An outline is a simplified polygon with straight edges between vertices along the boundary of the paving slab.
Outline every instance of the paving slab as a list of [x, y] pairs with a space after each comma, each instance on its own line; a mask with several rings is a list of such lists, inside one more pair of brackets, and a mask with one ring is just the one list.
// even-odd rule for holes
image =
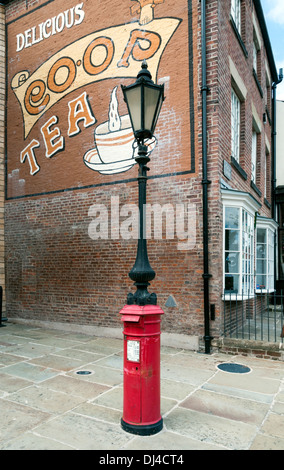
[[30, 339], [25, 337], [11, 334], [6, 333], [8, 334], [1, 334], [0, 339], [0, 351], [5, 348], [11, 346], [22, 344], [26, 344], [30, 342]]
[[98, 339], [94, 339], [85, 343], [81, 343], [80, 346], [78, 344], [73, 346], [74, 349], [79, 349], [83, 351], [93, 352], [105, 355], [111, 355], [121, 350], [123, 346], [122, 347], [122, 343], [119, 345], [115, 346], [115, 343], [112, 347], [110, 342], [108, 341], [106, 345], [102, 344], [102, 342], [99, 342]]
[[[151, 441], [148, 437], [135, 436], [133, 440], [132, 440], [124, 446], [125, 449], [132, 450], [144, 450], [146, 451], [153, 450], [151, 451], [160, 450], [170, 451], [175, 450], [198, 450], [202, 451], [209, 450], [225, 450], [224, 447], [212, 444], [206, 442], [202, 442], [196, 439], [177, 434], [164, 430], [159, 433], [151, 437]], [[179, 466], [177, 463], [177, 467]], [[147, 461], [148, 464], [148, 458]]]
[[7, 400], [22, 404], [41, 411], [46, 412], [50, 414], [61, 414], [67, 411], [72, 409], [84, 400], [84, 398], [64, 393], [66, 392], [60, 392], [45, 388], [37, 385], [33, 385], [18, 392], [10, 394]]
[[33, 360], [29, 361], [30, 363], [41, 366], [47, 368], [54, 369], [60, 371], [69, 371], [75, 369], [77, 369], [83, 365], [84, 361], [78, 359], [77, 357], [75, 358], [66, 357], [53, 354], [48, 354], [43, 357], [33, 359]]
[[4, 373], [9, 374], [13, 376], [20, 377], [24, 379], [29, 380], [33, 382], [40, 382], [47, 379], [57, 375], [58, 371], [28, 363], [24, 362], [20, 362], [9, 366], [4, 367], [0, 369], [0, 381], [1, 379], [1, 374]]
[[1, 367], [25, 361], [25, 358], [7, 353], [8, 352], [2, 353], [0, 351], [0, 367]]
[[276, 413], [284, 415], [284, 404], [283, 402], [279, 402], [275, 401], [271, 409], [271, 411]]
[[171, 364], [177, 366], [181, 366], [193, 369], [198, 369], [203, 368], [201, 369], [216, 372], [216, 366], [221, 362], [219, 358], [214, 359], [210, 359], [204, 355], [196, 353], [187, 354], [183, 351], [173, 355], [174, 354], [168, 355], [164, 355], [162, 361], [162, 365]]
[[274, 394], [266, 394], [261, 392], [252, 391], [241, 388], [236, 388], [228, 385], [220, 384], [216, 384], [211, 382], [207, 382], [201, 386], [202, 389], [207, 390], [213, 391], [225, 395], [233, 396], [247, 399], [251, 400], [255, 400], [261, 403], [266, 403], [272, 405], [274, 398]]
[[187, 383], [179, 382], [178, 387], [176, 381], [164, 379], [162, 377], [161, 382], [161, 396], [164, 397], [172, 398], [179, 401], [184, 399], [191, 393], [195, 390], [195, 386]]
[[121, 370], [111, 369], [106, 367], [102, 367], [93, 363], [86, 366], [87, 367], [82, 367], [78, 368], [78, 370], [67, 374], [74, 377], [78, 371], [82, 370], [86, 370], [92, 373], [90, 375], [82, 376], [81, 377], [82, 380], [99, 383], [104, 385], [115, 386], [119, 385], [123, 383], [123, 371]]
[[38, 435], [49, 438], [52, 438], [61, 443], [75, 448], [78, 450], [108, 450], [119, 449], [129, 441], [132, 439], [132, 435], [123, 431], [119, 424], [108, 423], [73, 413], [67, 413], [36, 427], [36, 431]]
[[90, 363], [97, 361], [98, 361], [103, 358], [105, 358], [105, 355], [96, 353], [94, 352], [82, 351], [78, 349], [66, 348], [68, 349], [62, 349], [55, 352], [54, 351], [54, 355], [55, 355], [78, 360], [85, 364]]
[[11, 440], [20, 436], [24, 433], [32, 429], [36, 426], [48, 419], [51, 416], [48, 414], [27, 406], [13, 402], [10, 402], [5, 399], [0, 399], [0, 414], [1, 418], [0, 423], [0, 448], [3, 448], [3, 445], [10, 440]]
[[165, 420], [165, 424], [168, 430], [174, 432], [179, 433], [192, 439], [196, 439], [202, 442], [226, 447], [232, 450], [244, 450], [248, 448], [248, 442], [251, 442], [257, 432], [257, 426], [233, 420], [198, 412], [192, 410], [177, 408], [166, 416]]
[[123, 405], [123, 388], [121, 387], [115, 387], [117, 388], [112, 388], [111, 390], [104, 393], [99, 396], [92, 401], [95, 404], [101, 405], [110, 408], [120, 410], [122, 413]]
[[85, 402], [73, 409], [73, 413], [85, 416], [105, 422], [114, 424], [119, 425], [122, 415], [122, 411], [120, 410], [99, 405], [93, 402]]
[[59, 375], [40, 383], [42, 388], [46, 388], [50, 390], [63, 392], [69, 395], [78, 396], [86, 400], [90, 400], [111, 389], [109, 386], [102, 385], [97, 383], [84, 381], [77, 378], [70, 377], [63, 375]]
[[246, 374], [237, 374], [220, 371], [208, 380], [208, 384], [217, 384], [215, 385], [230, 387], [236, 389], [245, 390], [253, 392], [260, 392], [264, 394], [274, 394], [278, 392], [280, 384], [280, 379], [276, 380], [271, 380], [262, 376], [260, 377], [254, 370], [250, 373]]
[[263, 451], [284, 450], [284, 439], [273, 436], [265, 435], [267, 434], [258, 434], [251, 445], [249, 450], [259, 451]]
[[123, 359], [122, 355], [116, 354], [105, 357], [97, 361], [97, 364], [101, 366], [104, 366], [120, 370], [124, 369], [123, 368]]
[[189, 409], [217, 416], [250, 424], [261, 425], [267, 414], [270, 408], [269, 404], [259, 403], [252, 400], [244, 399], [221, 394], [217, 396], [216, 393], [203, 390], [198, 390], [181, 403], [180, 406]]
[[39, 345], [31, 343], [24, 343], [26, 344], [15, 345], [7, 347], [5, 351], [6, 352], [10, 354], [19, 356], [26, 359], [36, 358], [44, 356], [56, 350], [54, 349], [56, 348], [43, 345]]
[[276, 437], [283, 438], [284, 434], [284, 422], [283, 415], [282, 415], [270, 412], [266, 420], [264, 422], [261, 428], [261, 432], [268, 435]]
[[96, 339], [96, 344], [101, 346], [104, 347], [108, 347], [112, 349], [121, 350], [123, 350], [123, 340], [121, 336], [121, 339], [115, 338], [103, 338], [99, 337], [97, 338]]
[[[81, 342], [74, 340], [69, 340], [67, 336], [65, 335], [60, 337], [57, 335], [52, 334], [54, 335], [45, 335], [45, 337], [44, 338], [40, 340], [40, 344], [42, 345], [49, 346], [60, 349], [63, 349], [72, 347], [76, 347]], [[39, 344], [39, 339], [38, 341], [37, 339], [37, 344]]]
[[173, 381], [191, 384], [191, 385], [198, 386], [202, 384], [210, 378], [216, 372], [205, 369], [200, 368], [196, 369], [189, 367], [185, 367], [173, 364], [161, 363], [161, 379], [173, 380]]
[[26, 450], [30, 451], [37, 450], [41, 450], [46, 451], [51, 449], [54, 450], [75, 450], [75, 448], [59, 442], [53, 439], [43, 437], [37, 435], [32, 432], [28, 432], [20, 437], [12, 440], [2, 449], [0, 444], [0, 450], [7, 450], [13, 451], [18, 450]]
[[19, 390], [27, 387], [31, 385], [31, 382], [20, 378], [18, 377], [14, 377], [8, 374], [1, 374], [0, 379], [0, 389], [3, 393], [3, 397], [6, 394], [13, 393]]

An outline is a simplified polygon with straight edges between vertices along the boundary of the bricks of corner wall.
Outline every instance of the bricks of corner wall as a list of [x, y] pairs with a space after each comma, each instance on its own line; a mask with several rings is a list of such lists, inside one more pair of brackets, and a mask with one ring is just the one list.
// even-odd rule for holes
[[[245, 345], [241, 346], [237, 346], [231, 345], [230, 346], [229, 341], [225, 343], [227, 344], [216, 346], [213, 342], [213, 346], [217, 347], [219, 351], [229, 355], [238, 355], [254, 357], [279, 361], [284, 361], [284, 350], [280, 348], [276, 347], [275, 349], [270, 349], [269, 346], [264, 343], [264, 347], [262, 349], [259, 345], [254, 347], [251, 345], [250, 347]], [[270, 345], [271, 348], [271, 342]]]
[[[109, 207], [111, 195], [119, 195], [121, 204], [137, 203], [137, 183], [124, 183], [119, 186], [75, 191], [44, 197], [20, 199], [6, 202], [7, 238], [6, 254], [8, 315], [32, 319], [110, 326], [119, 326], [118, 312], [125, 303], [127, 293], [132, 287], [128, 274], [135, 260], [137, 240], [92, 240], [88, 235], [88, 227], [91, 221], [88, 212], [91, 205], [99, 202]], [[244, 56], [230, 23], [230, 2], [215, 1], [207, 2], [207, 58], [209, 95], [207, 108], [208, 116], [208, 178], [212, 183], [209, 187], [209, 240], [210, 302], [216, 306], [216, 321], [211, 323], [212, 335], [218, 336], [223, 327], [220, 321], [223, 312], [222, 293], [223, 268], [222, 263], [222, 205], [220, 201], [220, 178], [226, 179], [223, 173], [223, 160], [231, 161], [230, 135], [231, 83], [228, 56], [232, 58], [248, 90], [248, 97], [244, 107], [245, 115], [243, 133], [245, 137], [241, 162], [248, 176], [246, 181], [233, 167], [231, 180], [227, 182], [232, 188], [253, 193], [250, 185], [251, 158], [252, 101], [260, 117], [263, 113], [264, 103], [253, 79], [252, 70], [252, 4], [250, 0], [244, 1], [247, 13], [245, 27], [246, 33], [245, 37], [249, 58]], [[202, 202], [202, 149], [201, 75], [200, 2], [193, 0], [193, 16], [194, 40], [198, 45], [194, 76], [199, 84], [194, 91], [196, 103], [196, 175], [161, 178], [148, 181], [148, 202], [154, 204], [190, 202], [196, 205], [197, 215], [195, 248], [190, 251], [177, 251], [177, 240], [148, 240], [149, 260], [157, 274], [149, 290], [157, 293], [159, 303], [166, 313], [163, 318], [163, 329], [169, 332], [204, 335], [203, 286]], [[160, 150], [174, 167], [174, 157], [168, 155], [166, 136], [170, 124], [164, 114], [158, 122], [163, 134], [159, 144]], [[15, 0], [6, 8], [10, 20], [26, 11], [28, 6], [44, 3]], [[271, 217], [270, 211], [263, 203], [264, 177], [259, 183], [262, 196], [253, 192], [254, 197], [262, 203], [261, 215]], [[268, 123], [263, 129], [260, 146], [263, 159], [265, 154], [265, 133], [270, 142], [271, 129]], [[262, 63], [261, 82], [265, 93], [265, 54], [262, 47]], [[165, 307], [169, 294], [174, 297], [178, 307]], [[181, 129], [177, 128], [176, 135], [180, 138]]]

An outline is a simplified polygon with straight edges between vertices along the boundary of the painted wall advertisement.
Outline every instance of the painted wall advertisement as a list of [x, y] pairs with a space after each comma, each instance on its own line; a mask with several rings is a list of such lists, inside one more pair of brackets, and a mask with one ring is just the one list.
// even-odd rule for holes
[[134, 82], [145, 58], [154, 82], [165, 84], [166, 98], [157, 128], [157, 141], [147, 142], [151, 151], [151, 176], [194, 172], [194, 101], [192, 20], [191, 1], [179, 0], [125, 0], [117, 2], [110, 0], [86, 0], [79, 3], [73, 0], [51, 0], [7, 23], [7, 128], [6, 159], [7, 199], [54, 193], [71, 189], [113, 184], [136, 177], [135, 158], [136, 147], [120, 84], [126, 85]]

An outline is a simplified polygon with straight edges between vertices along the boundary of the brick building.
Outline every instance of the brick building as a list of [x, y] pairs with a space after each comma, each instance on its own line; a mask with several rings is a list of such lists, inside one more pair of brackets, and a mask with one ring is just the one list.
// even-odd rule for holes
[[[11, 0], [1, 6], [6, 29], [6, 111], [5, 222], [6, 316], [36, 323], [44, 321], [75, 328], [79, 325], [98, 335], [107, 328], [110, 335], [121, 335], [119, 313], [133, 287], [128, 275], [136, 256], [137, 175], [130, 124], [120, 86], [134, 81], [145, 58], [155, 82], [164, 83], [166, 96], [156, 130], [157, 141], [150, 145], [151, 155], [147, 199], [152, 217], [148, 237], [148, 255], [156, 276], [151, 287], [165, 313], [162, 324], [163, 336], [169, 343], [176, 335], [193, 348], [210, 348], [211, 337], [223, 335], [223, 307], [230, 293], [249, 298], [257, 296], [257, 290], [274, 290], [273, 246], [277, 225], [274, 220], [273, 165], [275, 150], [272, 136], [275, 123], [273, 102], [278, 78], [260, 0], [209, 1], [183, 0], [87, 1], [77, 3], [72, 0]], [[257, 244], [265, 244], [269, 254], [266, 264], [258, 269]]]
[[284, 124], [284, 102], [279, 100], [276, 104], [276, 111], [277, 115], [276, 122], [277, 139], [276, 162], [276, 196], [275, 196], [277, 207], [277, 218], [279, 225], [278, 248], [278, 259], [277, 280], [276, 287], [278, 292], [284, 292], [284, 157], [284, 140], [282, 131]]

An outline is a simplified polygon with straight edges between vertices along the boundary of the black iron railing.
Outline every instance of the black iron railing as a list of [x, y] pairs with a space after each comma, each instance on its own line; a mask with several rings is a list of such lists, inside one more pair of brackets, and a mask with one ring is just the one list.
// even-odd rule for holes
[[250, 295], [239, 294], [227, 291], [224, 292], [223, 331], [225, 337], [253, 340], [267, 342], [283, 342], [284, 338], [284, 293], [278, 294], [274, 293], [261, 292]]

